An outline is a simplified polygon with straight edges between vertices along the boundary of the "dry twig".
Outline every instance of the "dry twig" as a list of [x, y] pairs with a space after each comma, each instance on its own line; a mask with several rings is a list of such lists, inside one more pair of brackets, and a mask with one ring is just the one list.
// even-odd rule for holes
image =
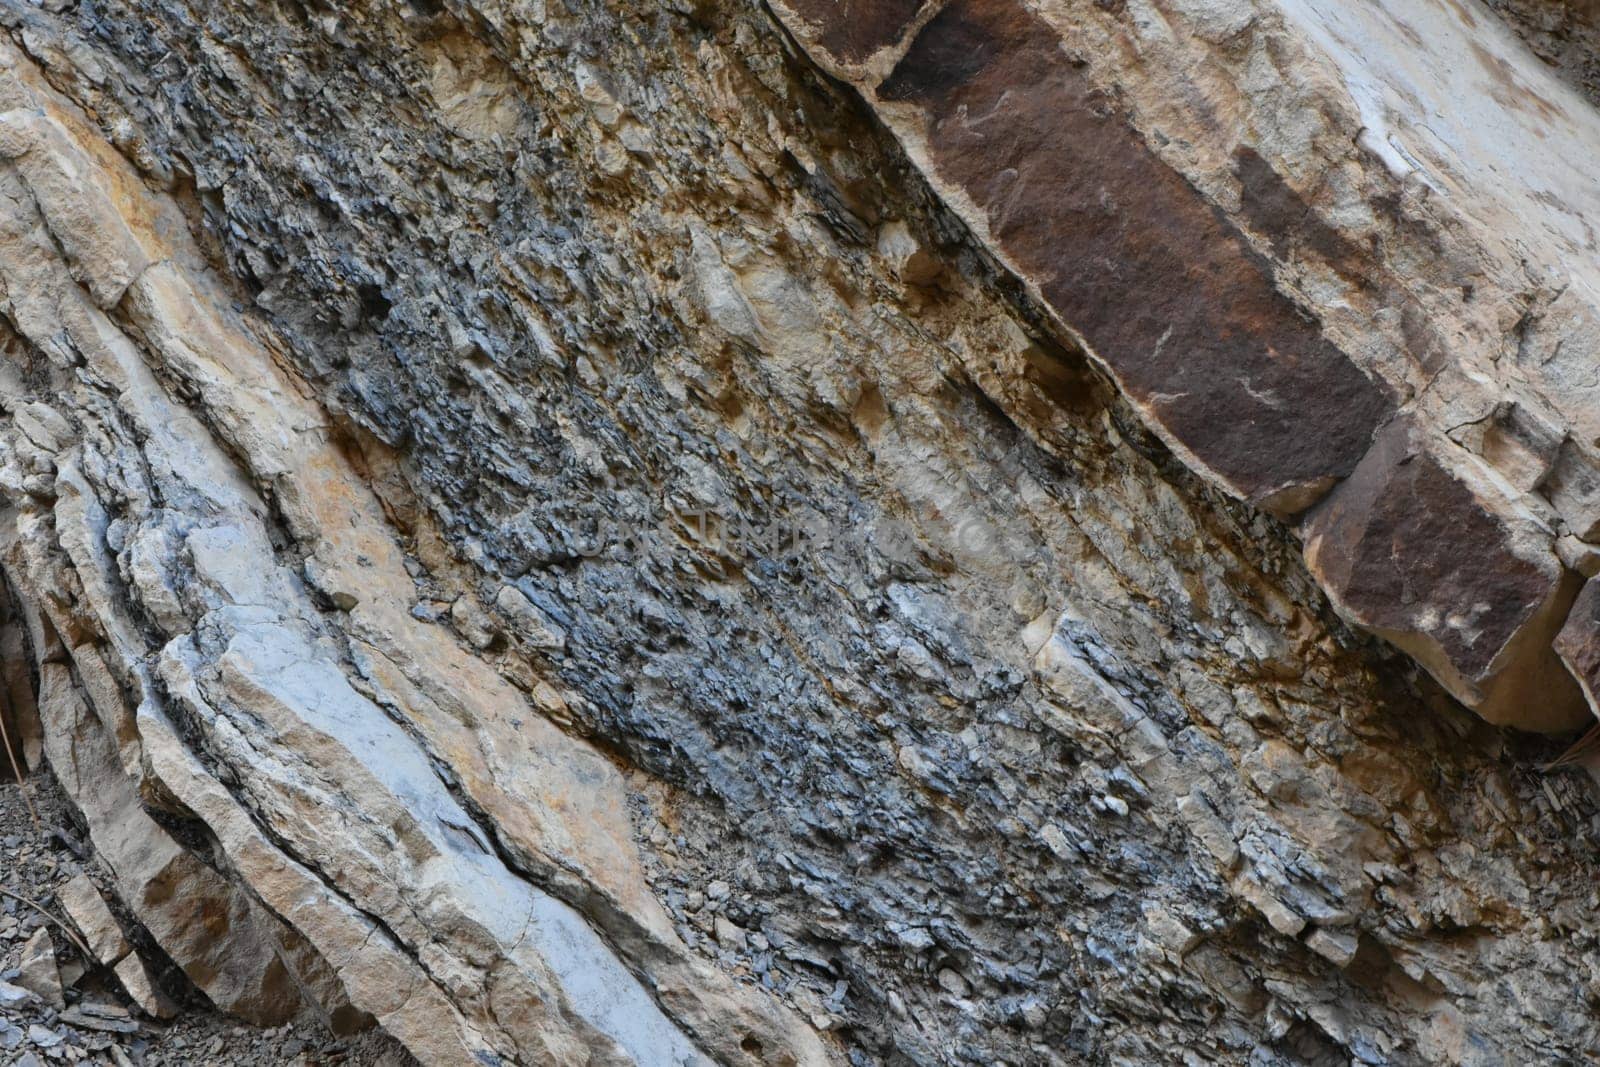
[[0, 743], [5, 747], [12, 771], [29, 812], [36, 832], [42, 833], [42, 825], [36, 808], [29, 794], [5, 725], [5, 716], [0, 708]]
[[70, 926], [58, 918], [42, 905], [31, 899], [1, 887], [0, 894], [20, 902], [32, 908], [61, 930], [82, 954], [86, 962], [92, 963], [99, 962], [87, 945]]

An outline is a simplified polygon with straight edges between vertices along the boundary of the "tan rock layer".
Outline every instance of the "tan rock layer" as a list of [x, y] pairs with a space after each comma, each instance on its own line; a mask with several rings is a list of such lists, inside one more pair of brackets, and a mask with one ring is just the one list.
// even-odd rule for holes
[[[817, 1035], [761, 993], [738, 985], [684, 946], [643, 879], [616, 769], [600, 754], [556, 729], [492, 668], [409, 612], [415, 591], [378, 500], [325, 434], [325, 415], [276, 363], [266, 339], [232, 317], [192, 246], [175, 204], [147, 191], [120, 156], [8, 46], [0, 64], [0, 274], [12, 361], [1, 367], [0, 561], [20, 592], [14, 607], [36, 657], [45, 752], [135, 916], [212, 1002], [254, 1023], [277, 1024], [308, 1004], [340, 1027], [375, 1019], [425, 1063], [826, 1063]], [[187, 820], [205, 839], [206, 858], [181, 844], [146, 808]], [[341, 606], [337, 625], [316, 606], [314, 590]]]

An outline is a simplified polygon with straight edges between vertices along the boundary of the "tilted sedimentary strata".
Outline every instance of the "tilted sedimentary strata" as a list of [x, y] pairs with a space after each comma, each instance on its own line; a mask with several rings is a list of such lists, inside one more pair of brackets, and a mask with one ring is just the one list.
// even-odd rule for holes
[[1559, 731], [1587, 720], [1585, 704], [1551, 650], [1600, 538], [1600, 438], [1595, 421], [1597, 190], [1591, 169], [1600, 115], [1477, 7], [1441, 0], [1362, 7], [1309, 3], [1032, 4], [1019, 0], [793, 2], [787, 19], [822, 64], [860, 88], [944, 197], [1114, 377], [1153, 428], [1196, 469], [1241, 498], [1300, 524], [1310, 566], [1345, 614], [1416, 656], [1457, 697], [1492, 721]]
[[[819, 1042], [755, 993], [741, 990], [685, 950], [645, 886], [630, 845], [617, 774], [597, 752], [557, 731], [522, 692], [411, 613], [416, 593], [377, 499], [330, 437], [325, 418], [198, 266], [177, 211], [148, 193], [121, 157], [39, 84], [13, 50], [0, 129], [8, 208], [0, 261], [19, 362], [7, 366], [16, 414], [4, 475], [13, 504], [5, 563], [23, 591], [18, 616], [37, 655], [44, 748], [135, 914], [213, 1002], [255, 1022], [283, 1021], [305, 995], [332, 1016], [348, 1009], [371, 1016], [424, 1062], [466, 1062], [484, 1053], [538, 1063], [571, 1060], [689, 1062], [708, 1052], [733, 1059], [770, 1044], [795, 1062], [821, 1062]], [[145, 805], [201, 821], [234, 885], [178, 845]], [[564, 901], [524, 875], [582, 899], [616, 949]], [[343, 611], [337, 630], [322, 623], [317, 593]], [[283, 559], [284, 537], [311, 550]], [[622, 960], [649, 975], [649, 993]]]
[[[261, 1026], [309, 1011], [340, 1033], [379, 1027], [421, 1063], [1530, 1062], [1592, 1055], [1600, 1038], [1594, 800], [1584, 779], [1533, 776], [1540, 744], [1477, 720], [1554, 733], [1587, 724], [1600, 677], [1600, 455], [1593, 105], [1477, 2], [786, 0], [773, 4], [277, 3], [0, 3], [1, 562], [8, 729], [62, 783], [130, 914], [206, 999]], [[1340, 619], [1388, 639], [1438, 680], [1442, 693]], [[749, 528], [819, 531], [800, 551]]]

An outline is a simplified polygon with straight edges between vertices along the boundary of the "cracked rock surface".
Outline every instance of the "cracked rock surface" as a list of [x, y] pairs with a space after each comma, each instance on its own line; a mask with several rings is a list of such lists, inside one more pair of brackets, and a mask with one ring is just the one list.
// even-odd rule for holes
[[1560, 746], [1495, 724], [1559, 733], [1593, 721], [1600, 488], [1589, 151], [1600, 127], [1566, 50], [1548, 64], [1477, 0], [1338, 5], [1302, 0], [737, 2], [0, 0], [0, 687], [14, 752], [59, 783], [110, 897], [57, 894], [134, 1002], [207, 1003], [256, 1028], [307, 1026], [426, 1064], [1578, 1063], [1600, 1052], [1596, 797], [1585, 774], [1537, 771]]

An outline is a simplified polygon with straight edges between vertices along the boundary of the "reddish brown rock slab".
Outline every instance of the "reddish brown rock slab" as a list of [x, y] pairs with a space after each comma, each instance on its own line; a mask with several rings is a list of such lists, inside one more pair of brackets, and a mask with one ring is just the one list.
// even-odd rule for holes
[[[1107, 368], [1154, 429], [1192, 465], [1235, 494], [1281, 516], [1298, 514], [1354, 468], [1392, 407], [1388, 394], [1320, 333], [1319, 326], [1276, 289], [1268, 266], [1231, 222], [1154, 152], [1118, 108], [1067, 55], [1055, 30], [1014, 0], [954, 0], [918, 29], [891, 72], [871, 93], [941, 192]], [[800, 3], [806, 30], [837, 71], [856, 53], [829, 51], [830, 34], [815, 27], [826, 6]]]
[[1414, 657], [1455, 696], [1489, 721], [1529, 730], [1559, 732], [1577, 728], [1590, 718], [1580, 693], [1551, 647], [1581, 580], [1562, 566], [1554, 553], [1552, 533], [1516, 510], [1511, 500], [1488, 479], [1474, 479], [1466, 466], [1449, 467], [1441, 452], [1451, 446], [1432, 440], [1408, 419], [1400, 419], [1384, 430], [1355, 473], [1309, 515], [1303, 527], [1306, 561], [1344, 616], [1384, 637]]
[[1556, 639], [1554, 647], [1564, 664], [1578, 682], [1593, 713], [1600, 718], [1600, 580], [1591, 579], [1584, 586], [1573, 606], [1564, 625]]
[[841, 72], [864, 63], [877, 53], [899, 42], [922, 11], [930, 6], [930, 0], [786, 0], [782, 13], [810, 50], [831, 61], [830, 68]]

